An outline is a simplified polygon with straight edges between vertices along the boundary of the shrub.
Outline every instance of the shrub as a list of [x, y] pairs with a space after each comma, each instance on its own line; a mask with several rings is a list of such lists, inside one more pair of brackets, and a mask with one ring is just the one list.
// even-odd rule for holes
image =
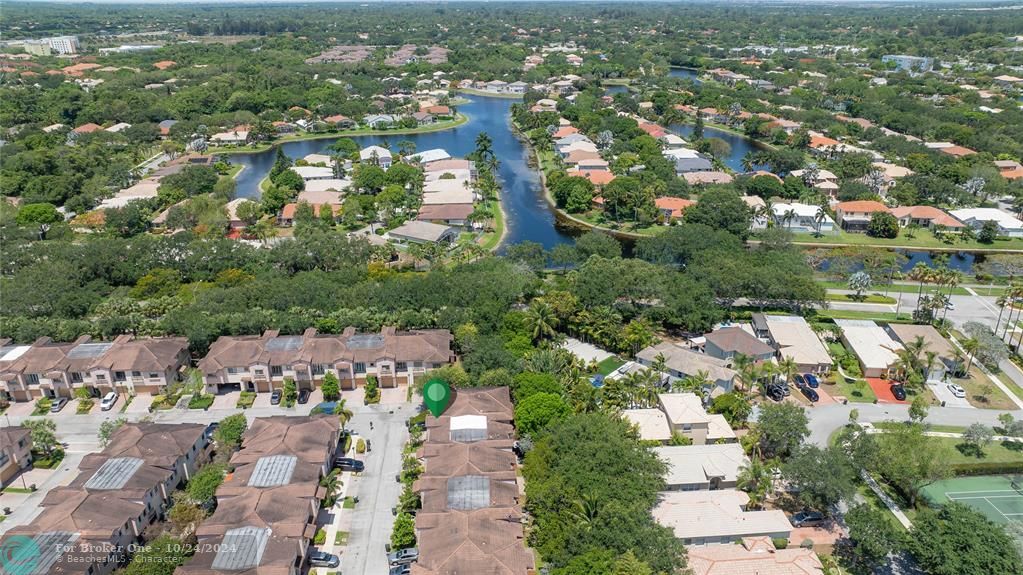
[[253, 405], [257, 395], [255, 392], [247, 391], [242, 391], [240, 395], [236, 405], [237, 408], [245, 409], [249, 408]]
[[339, 380], [333, 373], [329, 372], [324, 376], [321, 386], [321, 390], [325, 401], [335, 401], [340, 395]]
[[297, 399], [297, 390], [295, 382], [292, 378], [285, 378], [282, 393], [282, 402], [284, 407], [292, 407], [295, 403]]
[[345, 435], [344, 440], [343, 449], [343, 453], [347, 454], [349, 452], [351, 445], [352, 440], [352, 436], [350, 435]]
[[366, 405], [379, 403], [380, 399], [380, 392], [377, 379], [375, 376], [369, 375], [366, 379], [366, 383], [364, 393], [364, 402]]
[[987, 475], [1023, 473], [1023, 461], [1017, 461], [1013, 462], [975, 462], [961, 463], [953, 465], [953, 472], [957, 475], [962, 475], [966, 476], [975, 475]]
[[359, 438], [356, 444], [356, 453], [361, 454], [365, 453], [366, 449], [366, 444], [364, 439], [360, 438]]
[[315, 545], [324, 545], [326, 542], [326, 532], [323, 528], [319, 528], [316, 532], [314, 536], [314, 541], [313, 541]]
[[410, 514], [402, 513], [396, 517], [391, 536], [390, 544], [392, 551], [413, 547], [416, 545], [415, 530], [415, 523], [414, 519]]
[[204, 502], [212, 500], [214, 498], [216, 490], [224, 480], [226, 468], [219, 464], [212, 463], [205, 466], [191, 478], [186, 487], [186, 491], [193, 500], [199, 502]]
[[206, 410], [214, 403], [214, 397], [210, 394], [198, 394], [192, 396], [189, 401], [188, 408], [191, 409], [201, 409]]
[[94, 400], [90, 398], [91, 399], [80, 399], [76, 409], [77, 414], [88, 414], [94, 406], [95, 404]]
[[52, 406], [52, 399], [44, 397], [36, 401], [35, 405], [35, 409], [32, 414], [32, 415], [36, 416], [48, 414]]
[[788, 545], [788, 540], [785, 538], [772, 538], [772, 542], [775, 548], [780, 550], [782, 549], [786, 549]]
[[240, 444], [241, 437], [247, 428], [247, 420], [244, 414], [236, 414], [227, 417], [220, 421], [220, 425], [214, 433], [214, 440], [222, 447], [226, 448], [228, 451]]

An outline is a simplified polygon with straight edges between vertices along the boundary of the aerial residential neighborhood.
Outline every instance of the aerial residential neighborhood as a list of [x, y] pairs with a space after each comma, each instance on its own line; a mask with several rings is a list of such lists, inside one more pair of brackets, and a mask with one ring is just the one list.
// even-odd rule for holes
[[460, 3], [59, 2], [4, 2], [0, 33], [0, 573], [6, 575], [1023, 575], [1023, 12], [1012, 1], [719, 3]]

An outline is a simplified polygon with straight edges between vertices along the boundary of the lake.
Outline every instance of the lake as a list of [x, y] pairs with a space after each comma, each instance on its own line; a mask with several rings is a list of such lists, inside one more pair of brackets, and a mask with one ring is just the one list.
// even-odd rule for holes
[[703, 83], [698, 78], [699, 71], [691, 68], [677, 67], [671, 67], [669, 70], [669, 77], [692, 80], [695, 84]]
[[[540, 243], [547, 249], [559, 244], [573, 241], [572, 230], [559, 226], [543, 195], [538, 172], [528, 165], [529, 152], [512, 131], [510, 109], [515, 100], [474, 96], [471, 103], [458, 106], [458, 111], [470, 117], [468, 122], [452, 129], [424, 134], [350, 137], [361, 147], [380, 145], [396, 151], [399, 142], [407, 140], [415, 143], [418, 151], [441, 147], [454, 157], [463, 157], [475, 150], [475, 137], [482, 132], [487, 132], [493, 141], [493, 150], [500, 163], [498, 173], [503, 189], [502, 206], [507, 217], [505, 223], [507, 230], [503, 246], [528, 240]], [[266, 177], [273, 165], [276, 151], [270, 150], [262, 153], [232, 155], [231, 161], [245, 166], [237, 181], [237, 196], [259, 198], [259, 182]], [[282, 145], [284, 153], [293, 159], [299, 159], [311, 153], [323, 153], [337, 138], [289, 142]]]

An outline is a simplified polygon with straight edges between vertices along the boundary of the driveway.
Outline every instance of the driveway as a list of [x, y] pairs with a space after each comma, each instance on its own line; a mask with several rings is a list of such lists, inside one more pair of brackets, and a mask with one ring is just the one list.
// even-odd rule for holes
[[408, 385], [401, 385], [395, 388], [391, 388], [381, 389], [381, 405], [400, 405], [406, 403], [406, 399], [408, 390]]
[[12, 402], [4, 414], [11, 417], [20, 416], [18, 417], [30, 416], [35, 409], [35, 401], [30, 402]]
[[879, 403], [908, 404], [909, 400], [899, 400], [895, 398], [891, 390], [892, 381], [878, 378], [867, 378], [868, 383], [877, 397]]
[[573, 338], [567, 338], [562, 344], [562, 348], [566, 349], [587, 363], [594, 362], [598, 363], [612, 356], [612, 354], [592, 345]]
[[[360, 436], [372, 442], [372, 451], [364, 454], [365, 472], [351, 478], [347, 494], [359, 497], [359, 503], [351, 511], [350, 536], [342, 558], [342, 573], [365, 574], [383, 574], [388, 572], [385, 545], [389, 540], [394, 518], [391, 514], [391, 507], [396, 504], [402, 485], [395, 481], [395, 476], [400, 472], [403, 447], [408, 437], [405, 420], [414, 414], [414, 407], [404, 404], [394, 407], [377, 405], [365, 406], [348, 401], [355, 413], [349, 427], [359, 430]], [[370, 421], [374, 424], [371, 430]]]
[[970, 404], [966, 398], [958, 398], [948, 389], [946, 384], [942, 382], [934, 383], [928, 382], [928, 387], [939, 401], [944, 403], [945, 407], [954, 407], [959, 408], [976, 409]]
[[268, 408], [272, 407], [270, 403], [271, 393], [257, 393], [252, 408]]
[[225, 392], [227, 393], [216, 394], [211, 409], [215, 410], [226, 409], [235, 409], [240, 396], [240, 391]]
[[147, 414], [154, 399], [153, 395], [149, 393], [140, 393], [135, 396], [124, 411], [125, 414]]

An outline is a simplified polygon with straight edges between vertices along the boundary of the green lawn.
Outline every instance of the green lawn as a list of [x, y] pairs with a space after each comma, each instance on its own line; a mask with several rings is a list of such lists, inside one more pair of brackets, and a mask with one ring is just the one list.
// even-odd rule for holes
[[[919, 285], [894, 283], [887, 286], [875, 284], [873, 288], [868, 291], [872, 294], [882, 294], [887, 291], [889, 293], [919, 293]], [[819, 280], [818, 283], [826, 289], [841, 289], [845, 290], [849, 289], [847, 283], [839, 281], [827, 280]], [[964, 287], [957, 287], [952, 289], [952, 295], [969, 295], [969, 293]], [[932, 293], [937, 289], [932, 285], [924, 285], [924, 294]], [[994, 290], [995, 295], [999, 292], [999, 289], [997, 286]], [[983, 295], [986, 295], [987, 288], [983, 288], [984, 292]], [[943, 291], [947, 293], [947, 288]]]
[[811, 233], [794, 233], [793, 242], [803, 244], [834, 245], [850, 245], [871, 246], [893, 248], [901, 247], [959, 251], [966, 250], [1023, 250], [1023, 238], [999, 239], [991, 244], [983, 244], [975, 240], [960, 241], [956, 237], [950, 243], [937, 238], [928, 230], [917, 231], [911, 239], [903, 233], [893, 239], [877, 238], [861, 233], [851, 233], [840, 230], [835, 233], [828, 234], [818, 237]]
[[354, 499], [350, 496], [346, 496], [343, 502], [343, 509], [354, 509], [356, 504]]
[[829, 301], [883, 304], [896, 304], [895, 298], [878, 294], [870, 294], [857, 298], [852, 294], [844, 294], [828, 293], [825, 298]]
[[598, 373], [605, 376], [609, 374], [620, 367], [625, 364], [625, 361], [616, 356], [612, 356], [598, 363], [597, 368]]
[[833, 396], [837, 395], [847, 398], [849, 402], [864, 403], [872, 403], [877, 399], [871, 387], [867, 384], [865, 380], [857, 379], [855, 383], [849, 383], [842, 377], [836, 374], [836, 382], [832, 384], [825, 384], [824, 389], [828, 394]]
[[345, 531], [336, 531], [334, 545], [346, 545], [349, 535], [349, 533]]
[[[876, 509], [884, 512], [884, 515], [895, 528], [900, 532], [905, 532], [906, 530], [902, 524], [873, 491], [865, 483], [861, 483], [857, 490], [858, 494], [864, 498], [867, 504]], [[883, 484], [879, 484], [881, 485], [883, 489]]]
[[21, 494], [28, 494], [33, 492], [31, 489], [15, 487], [8, 487], [2, 490], [4, 493]]
[[496, 249], [499, 245], [504, 233], [505, 226], [503, 209], [500, 204], [499, 199], [494, 211], [494, 231], [486, 233], [482, 235], [479, 241], [481, 246], [486, 250], [491, 251]]
[[900, 313], [897, 315], [893, 312], [880, 312], [853, 310], [819, 309], [817, 312], [818, 317], [832, 319], [864, 319], [888, 322], [896, 321], [903, 322], [909, 322], [913, 320], [910, 313]]

